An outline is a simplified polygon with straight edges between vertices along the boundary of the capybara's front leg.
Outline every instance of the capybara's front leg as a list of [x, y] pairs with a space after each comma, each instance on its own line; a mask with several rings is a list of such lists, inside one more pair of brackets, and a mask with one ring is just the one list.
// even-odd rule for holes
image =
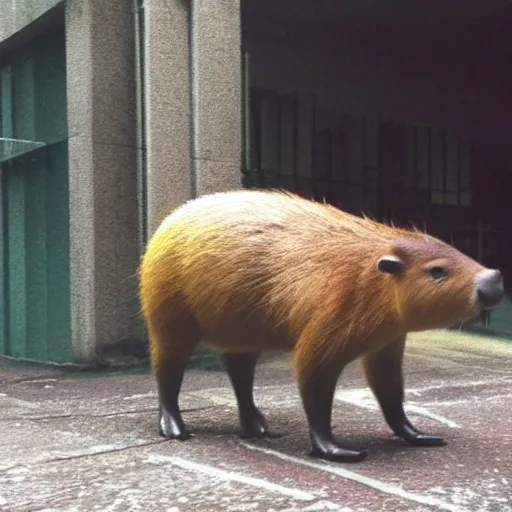
[[405, 344], [405, 336], [379, 350], [364, 357], [363, 362], [366, 378], [370, 387], [379, 403], [386, 422], [395, 434], [413, 446], [441, 446], [445, 444], [444, 440], [440, 437], [422, 433], [411, 424], [406, 415], [403, 407], [404, 395], [404, 389], [402, 367]]
[[253, 386], [256, 362], [260, 354], [256, 353], [225, 353], [222, 357], [237, 400], [240, 425], [240, 437], [245, 438], [252, 438], [273, 437], [269, 430], [265, 419], [263, 415], [255, 405], [253, 395]]
[[326, 367], [318, 366], [309, 353], [309, 355], [299, 350], [296, 354], [296, 368], [300, 392], [309, 426], [312, 456], [326, 460], [338, 462], [357, 462], [363, 460], [367, 455], [366, 451], [354, 450], [344, 447], [335, 440], [332, 432], [331, 423], [333, 399], [337, 380], [341, 371]]
[[164, 359], [159, 362], [159, 366], [156, 369], [156, 377], [158, 389], [159, 401], [159, 432], [162, 436], [175, 439], [184, 440], [188, 439], [190, 436], [185, 427], [178, 404], [178, 398], [187, 361]]

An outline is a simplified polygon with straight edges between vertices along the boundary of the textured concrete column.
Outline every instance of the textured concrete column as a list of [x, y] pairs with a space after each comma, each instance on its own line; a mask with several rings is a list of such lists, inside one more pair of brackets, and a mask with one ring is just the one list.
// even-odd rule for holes
[[66, 7], [67, 80], [69, 141], [71, 298], [71, 316], [74, 353], [77, 361], [91, 361], [110, 345], [133, 339], [139, 327], [136, 273], [140, 253], [137, 199], [134, 62], [134, 34], [133, 11], [131, 4], [125, 0], [67, 0]]
[[192, 30], [192, 82], [193, 134], [193, 166], [196, 195], [213, 192], [241, 188], [242, 125], [241, 108], [242, 81], [241, 76], [241, 39], [240, 0], [192, 0], [191, 26]]
[[144, 58], [145, 120], [146, 131], [148, 231], [150, 235], [168, 213], [192, 197], [191, 152], [190, 76], [189, 59], [189, 2], [185, 0], [145, 0], [142, 12], [145, 30], [143, 36]]

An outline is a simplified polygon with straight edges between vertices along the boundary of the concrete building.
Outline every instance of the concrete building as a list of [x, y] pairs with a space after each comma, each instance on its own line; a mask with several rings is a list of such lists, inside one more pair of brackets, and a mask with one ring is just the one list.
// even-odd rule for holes
[[283, 186], [317, 198], [324, 197], [350, 211], [365, 211], [401, 224], [414, 221], [489, 265], [499, 266], [508, 274], [512, 257], [512, 206], [508, 198], [512, 183], [510, 134], [512, 71], [512, 2], [508, 0], [461, 0], [427, 3], [396, 0], [371, 4], [348, 0], [133, 0], [14, 0], [3, 5], [0, 20], [0, 184], [0, 353], [16, 357], [61, 362], [93, 362], [111, 350], [144, 347], [144, 330], [138, 311], [136, 270], [147, 237], [170, 210], [196, 195], [245, 186]]

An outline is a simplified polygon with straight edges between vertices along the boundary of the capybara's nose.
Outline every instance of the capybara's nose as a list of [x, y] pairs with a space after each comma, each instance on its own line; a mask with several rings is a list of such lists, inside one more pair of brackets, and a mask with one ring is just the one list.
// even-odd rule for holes
[[483, 308], [488, 309], [495, 307], [501, 302], [504, 294], [504, 289], [502, 276], [500, 270], [493, 270], [487, 269], [480, 272], [477, 276], [477, 284], [478, 296]]

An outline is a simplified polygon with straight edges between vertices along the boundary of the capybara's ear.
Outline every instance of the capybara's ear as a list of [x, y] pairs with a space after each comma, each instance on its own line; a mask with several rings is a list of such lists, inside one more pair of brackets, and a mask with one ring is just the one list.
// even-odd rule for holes
[[377, 266], [379, 271], [390, 274], [395, 275], [401, 272], [404, 266], [403, 261], [398, 257], [394, 255], [383, 255], [378, 261]]

